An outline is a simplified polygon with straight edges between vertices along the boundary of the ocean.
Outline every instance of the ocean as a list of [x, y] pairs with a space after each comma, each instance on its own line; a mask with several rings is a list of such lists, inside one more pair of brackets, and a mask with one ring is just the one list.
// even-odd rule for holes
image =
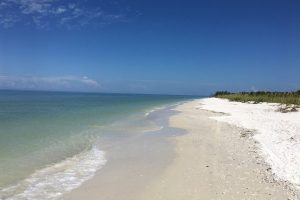
[[192, 98], [187, 96], [149, 95], [117, 94], [79, 93], [55, 92], [21, 91], [8, 91], [2, 90], [0, 94], [0, 199], [57, 199], [65, 193], [78, 187], [84, 182], [89, 179], [109, 161], [106, 157], [106, 152], [102, 150], [101, 145], [116, 145], [113, 139], [103, 141], [108, 134], [112, 139], [114, 135], [126, 137], [132, 134], [141, 134], [147, 131], [155, 130], [161, 128], [149, 117], [149, 113], [168, 106], [174, 105]]

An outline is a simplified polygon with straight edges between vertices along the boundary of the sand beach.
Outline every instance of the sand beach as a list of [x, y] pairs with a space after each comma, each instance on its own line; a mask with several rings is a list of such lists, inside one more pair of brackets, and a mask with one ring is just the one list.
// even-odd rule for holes
[[[214, 111], [215, 106], [209, 107], [214, 103], [219, 105], [223, 103], [233, 104], [225, 100], [211, 99], [196, 99], [179, 105], [171, 109], [176, 112], [169, 117], [167, 125], [185, 131], [174, 135], [145, 136], [136, 138], [127, 142], [127, 146], [120, 147], [123, 153], [117, 152], [110, 154], [118, 157], [111, 159], [108, 154], [106, 165], [97, 173], [95, 177], [77, 189], [63, 196], [63, 199], [103, 199], [112, 200], [116, 199], [131, 200], [145, 200], [152, 199], [175, 200], [224, 199], [299, 199], [297, 185], [277, 174], [273, 169], [277, 166], [272, 166], [259, 141], [255, 138], [256, 130], [246, 128], [227, 122], [218, 120], [231, 115], [220, 110]], [[299, 116], [299, 112], [294, 115]]]

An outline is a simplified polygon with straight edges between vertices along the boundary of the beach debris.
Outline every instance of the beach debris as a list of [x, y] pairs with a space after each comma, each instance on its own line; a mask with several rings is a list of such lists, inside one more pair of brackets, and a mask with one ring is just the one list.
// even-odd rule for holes
[[244, 129], [241, 131], [241, 135], [239, 136], [244, 137], [248, 137], [253, 136], [253, 132], [255, 131], [251, 130]]
[[201, 99], [201, 103], [204, 104], [201, 109], [217, 112], [225, 112], [227, 115], [216, 116], [210, 117], [221, 122], [225, 122], [242, 128], [239, 133], [241, 137], [247, 138], [247, 133], [243, 129], [254, 130], [253, 135], [255, 146], [257, 145], [259, 153], [263, 156], [265, 162], [273, 169], [269, 170], [276, 180], [285, 181], [293, 187], [300, 188], [300, 153], [299, 149], [300, 139], [300, 126], [299, 122], [300, 116], [300, 105], [292, 104], [285, 104], [265, 103], [257, 104], [237, 103], [222, 99], [216, 98], [207, 98], [205, 99]]
[[299, 107], [299, 106], [292, 104], [287, 105], [289, 104], [281, 104], [277, 110], [275, 111], [283, 113], [293, 112], [297, 112]]

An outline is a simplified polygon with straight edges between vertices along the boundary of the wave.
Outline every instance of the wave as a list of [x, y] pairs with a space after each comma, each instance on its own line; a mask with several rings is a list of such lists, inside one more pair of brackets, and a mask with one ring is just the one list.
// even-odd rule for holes
[[74, 189], [80, 186], [84, 182], [93, 177], [97, 170], [101, 168], [106, 162], [105, 156], [105, 152], [98, 149], [98, 148], [94, 146], [89, 150], [81, 153], [65, 160], [59, 163], [54, 164], [43, 169], [37, 171], [31, 175], [31, 176], [15, 185], [10, 186], [1, 190], [0, 191], [0, 200], [23, 200], [28, 199], [35, 200], [46, 199], [44, 200], [50, 199], [52, 200], [61, 197], [65, 193]]
[[165, 108], [167, 106], [159, 106], [161, 107], [156, 107], [151, 110], [147, 112], [145, 112], [144, 116], [146, 117], [153, 113], [154, 112]]

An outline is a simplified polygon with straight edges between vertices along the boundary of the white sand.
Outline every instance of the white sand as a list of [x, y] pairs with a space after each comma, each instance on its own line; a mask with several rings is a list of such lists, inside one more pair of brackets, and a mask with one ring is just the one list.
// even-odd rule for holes
[[267, 168], [262, 159], [256, 152], [256, 148], [253, 141], [247, 137], [240, 137], [246, 131], [227, 124], [209, 118], [221, 115], [196, 108], [202, 100], [196, 100], [182, 104], [175, 109], [181, 112], [170, 118], [170, 126], [186, 129], [188, 134], [170, 138], [175, 145], [176, 157], [160, 176], [154, 179], [141, 193], [137, 200], [203, 200], [210, 199], [235, 200], [239, 199], [252, 200], [270, 200], [297, 199], [296, 194], [292, 193], [281, 184], [273, 180], [271, 174], [267, 172]]
[[300, 189], [300, 112], [281, 113], [276, 111], [280, 104], [268, 103], [252, 104], [248, 103], [232, 102], [223, 99], [213, 98], [207, 98], [202, 100], [199, 100], [197, 108], [199, 108], [211, 111], [225, 113], [230, 115], [226, 115], [211, 117], [216, 120], [229, 123], [243, 128], [256, 130], [256, 133], [253, 138], [258, 141], [260, 145], [261, 151], [267, 162], [271, 166], [273, 174], [280, 180], [288, 181]]
[[214, 102], [222, 107], [221, 101], [210, 99], [201, 100], [197, 99], [180, 105], [175, 109], [181, 112], [169, 118], [169, 126], [186, 129], [187, 134], [159, 138], [147, 137], [141, 140], [133, 140], [112, 151], [117, 151], [107, 156], [107, 163], [94, 178], [86, 182], [79, 188], [65, 195], [63, 199], [78, 200], [87, 199], [92, 200], [96, 199], [111, 200], [204, 200], [238, 200], [242, 199], [249, 200], [297, 200], [297, 194], [289, 190], [280, 182], [275, 182], [268, 170], [268, 166], [264, 165], [263, 158], [257, 154], [254, 140], [248, 137], [241, 137], [246, 130], [210, 118], [223, 119], [219, 114], [197, 108], [202, 103], [206, 103], [208, 110], [210, 103]]

